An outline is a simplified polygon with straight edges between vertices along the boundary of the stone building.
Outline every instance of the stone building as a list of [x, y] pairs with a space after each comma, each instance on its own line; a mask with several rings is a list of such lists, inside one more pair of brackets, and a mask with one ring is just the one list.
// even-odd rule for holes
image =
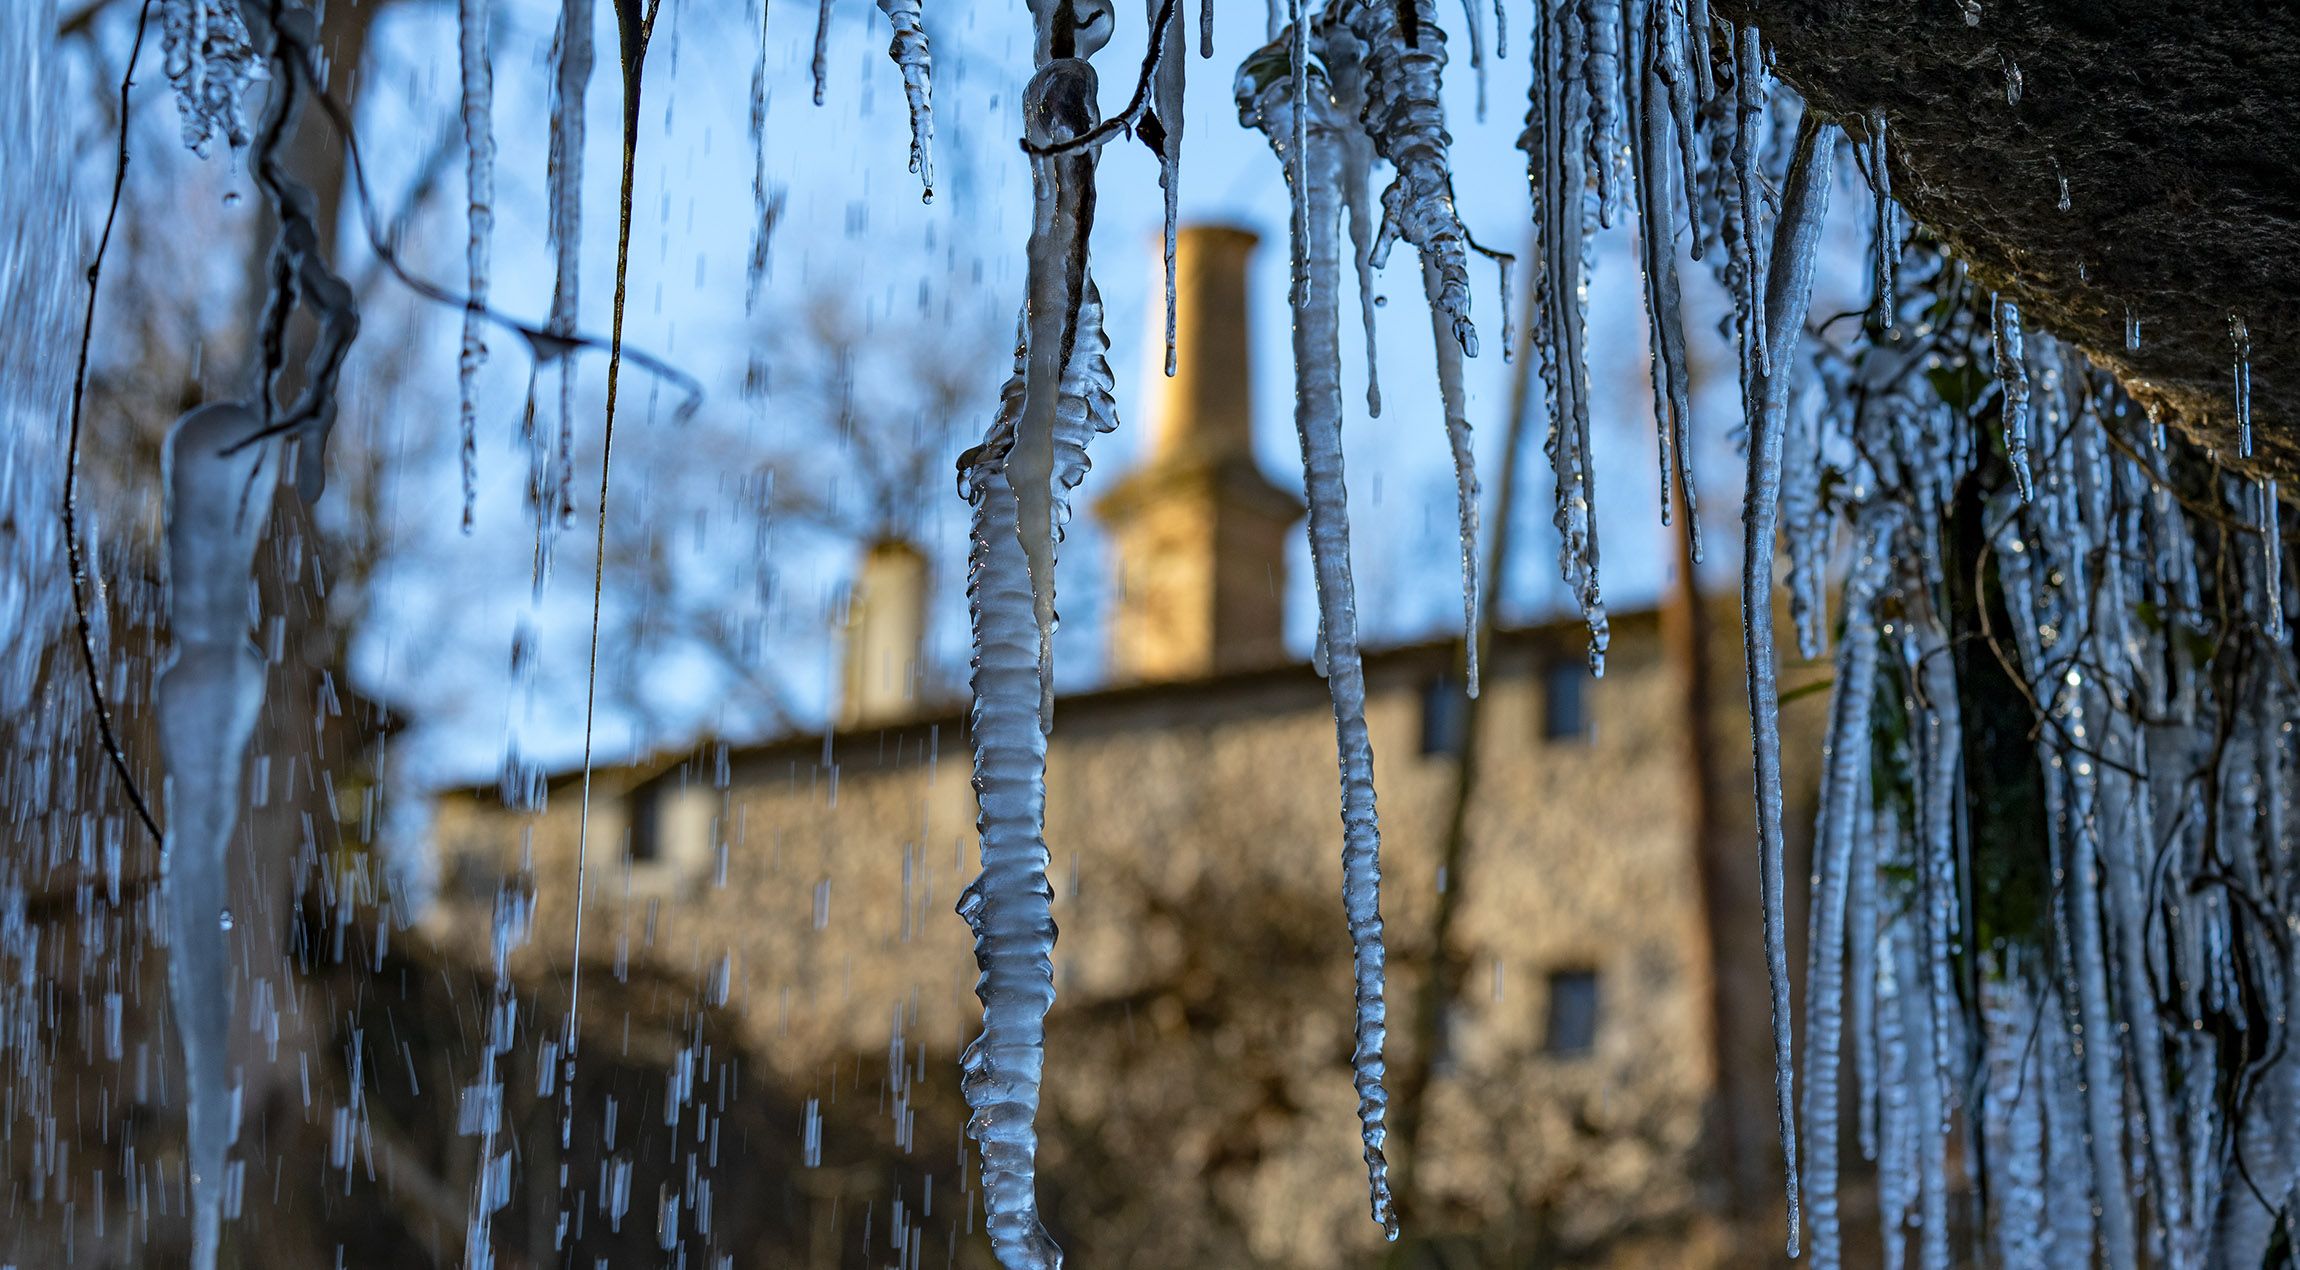
[[[1280, 595], [1298, 501], [1252, 465], [1244, 356], [1246, 233], [1202, 228], [1183, 235], [1182, 376], [1169, 382], [1151, 458], [1099, 501], [1119, 558], [1111, 687], [1059, 699], [1050, 747], [1046, 827], [1060, 939], [1040, 1130], [1046, 1219], [1077, 1265], [1325, 1267], [1377, 1263], [1388, 1253], [1368, 1218], [1351, 1080], [1351, 973], [1341, 906], [1334, 727], [1323, 680], [1283, 652]], [[1776, 1187], [1744, 724], [1736, 645], [1688, 653], [1697, 622], [1675, 611], [1617, 614], [1606, 676], [1590, 678], [1577, 621], [1497, 633], [1475, 713], [1481, 773], [1451, 868], [1444, 859], [1469, 711], [1452, 642], [1376, 650], [1366, 664], [1383, 836], [1393, 1072], [1426, 1071], [1407, 1200], [1421, 1252], [1455, 1264], [1720, 1264], [1735, 1257], [1734, 1219]], [[757, 1251], [756, 1265], [930, 1264], [981, 1256], [978, 1200], [961, 1140], [956, 1056], [980, 1024], [969, 932], [951, 908], [978, 865], [962, 703], [917, 699], [923, 568], [908, 547], [880, 546], [863, 565], [838, 730], [745, 747], [717, 744], [593, 777], [581, 973], [612, 985], [642, 973], [677, 984], [751, 1065], [743, 1086], [807, 1108], [800, 1165], [745, 1189], [804, 1212], [802, 1248]], [[489, 790], [447, 795], [433, 827], [446, 882], [429, 936], [478, 950], [505, 888], [533, 899], [533, 936], [513, 960], [525, 984], [564, 978], [575, 930], [579, 790], [562, 777], [538, 813], [508, 812]], [[1460, 990], [1424, 1009], [1432, 965], [1453, 965]], [[1819, 703], [1792, 706], [1791, 733], [1818, 726]], [[870, 1160], [908, 1159], [901, 1178]]]

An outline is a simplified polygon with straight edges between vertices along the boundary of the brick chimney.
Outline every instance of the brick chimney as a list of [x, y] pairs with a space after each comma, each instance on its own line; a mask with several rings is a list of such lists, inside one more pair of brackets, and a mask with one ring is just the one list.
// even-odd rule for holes
[[868, 547], [849, 597], [838, 721], [840, 727], [864, 726], [907, 717], [919, 707], [928, 569], [926, 556], [909, 542], [885, 538]]
[[[1162, 336], [1146, 361], [1152, 366], [1152, 458], [1096, 503], [1116, 549], [1120, 590], [1112, 622], [1112, 670], [1119, 681], [1179, 680], [1282, 661], [1286, 544], [1304, 509], [1299, 497], [1267, 480], [1253, 459], [1248, 269], [1258, 236], [1236, 227], [1203, 225], [1181, 228], [1177, 242], [1177, 375], [1162, 376]], [[1163, 332], [1162, 312], [1150, 329]]]

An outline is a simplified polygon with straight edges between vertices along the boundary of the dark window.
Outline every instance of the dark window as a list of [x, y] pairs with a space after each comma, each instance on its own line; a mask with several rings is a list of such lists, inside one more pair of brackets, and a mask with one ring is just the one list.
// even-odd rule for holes
[[1544, 668], [1541, 724], [1543, 738], [1547, 740], [1584, 740], [1589, 733], [1585, 709], [1585, 694], [1588, 678], [1586, 668], [1576, 660], [1562, 660], [1550, 663]]
[[1466, 694], [1462, 683], [1449, 674], [1441, 674], [1428, 681], [1423, 690], [1420, 751], [1423, 756], [1458, 755], [1463, 748], [1466, 719]]
[[1548, 999], [1545, 1050], [1554, 1055], [1585, 1055], [1593, 1050], [1599, 1014], [1599, 992], [1596, 972], [1588, 970], [1553, 971], [1548, 978]]
[[661, 814], [661, 782], [651, 782], [632, 791], [627, 800], [629, 818], [628, 857], [633, 864], [649, 864], [660, 860], [662, 847]]

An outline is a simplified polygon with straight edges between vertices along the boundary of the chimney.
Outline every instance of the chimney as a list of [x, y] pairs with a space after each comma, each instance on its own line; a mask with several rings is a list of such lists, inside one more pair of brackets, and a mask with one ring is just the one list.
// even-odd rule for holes
[[1120, 591], [1112, 619], [1112, 669], [1120, 681], [1175, 681], [1282, 661], [1286, 547], [1303, 509], [1300, 498], [1269, 481], [1254, 463], [1247, 283], [1256, 234], [1235, 227], [1203, 225], [1181, 228], [1177, 241], [1177, 374], [1163, 377], [1163, 313], [1157, 313], [1150, 356], [1153, 442], [1150, 462], [1121, 480], [1095, 507], [1116, 548]]
[[888, 539], [876, 542], [865, 552], [859, 575], [851, 590], [844, 640], [844, 660], [838, 722], [841, 727], [864, 726], [903, 718], [916, 710], [919, 696], [928, 574], [926, 556], [906, 541]]

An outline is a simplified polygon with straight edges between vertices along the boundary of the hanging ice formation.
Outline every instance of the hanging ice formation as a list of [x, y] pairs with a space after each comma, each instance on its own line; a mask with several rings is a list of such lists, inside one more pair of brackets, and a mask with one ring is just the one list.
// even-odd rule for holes
[[[1302, 58], [1290, 32], [1249, 59], [1240, 71], [1235, 92], [1242, 122], [1263, 132], [1286, 166], [1295, 210], [1292, 253], [1297, 434], [1301, 449], [1324, 671], [1336, 723], [1343, 831], [1343, 892], [1354, 962], [1355, 1016], [1353, 1066], [1373, 1217], [1393, 1239], [1399, 1232], [1386, 1161], [1385, 959], [1380, 899], [1380, 828], [1376, 809], [1372, 749], [1365, 718], [1365, 682], [1357, 634], [1341, 431], [1339, 226], [1345, 139], [1354, 121], [1342, 116], [1322, 63], [1352, 59], [1348, 31], [1330, 26], [1318, 32], [1316, 60]], [[1296, 118], [1305, 102], [1310, 114]]]
[[184, 143], [204, 158], [210, 155], [218, 139], [234, 151], [247, 145], [250, 138], [241, 99], [251, 84], [263, 76], [263, 65], [240, 13], [239, 0], [161, 0], [166, 73], [175, 87]]
[[928, 38], [922, 25], [920, 0], [878, 0], [878, 6], [888, 19], [894, 34], [888, 53], [900, 70], [909, 114], [912, 137], [909, 162], [910, 170], [919, 176], [923, 187], [922, 200], [930, 203], [934, 198], [931, 61]]
[[1037, 67], [1023, 98], [1023, 134], [1032, 169], [1035, 203], [1015, 366], [984, 442], [960, 458], [960, 489], [974, 508], [968, 589], [974, 636], [972, 728], [982, 871], [962, 892], [957, 909], [973, 930], [985, 1024], [962, 1057], [962, 1086], [971, 1112], [967, 1131], [980, 1147], [986, 1224], [995, 1254], [1008, 1270], [1053, 1270], [1062, 1254], [1038, 1218], [1035, 1122], [1044, 1057], [1045, 1016], [1053, 998], [1052, 948], [1056, 938], [1043, 828], [1046, 733], [1051, 724], [1055, 561], [1073, 490], [1087, 471], [1086, 446], [1093, 436], [1117, 425], [1100, 301], [1087, 266], [1098, 146], [1097, 76], [1087, 59], [1107, 44], [1114, 20], [1107, 0], [1039, 0], [1033, 5]]
[[[1526, 134], [1538, 253], [1531, 336], [1549, 392], [1564, 575], [1591, 617], [1593, 661], [1605, 650], [1590, 493], [1584, 305], [1592, 228], [1632, 205], [1639, 216], [1663, 474], [1691, 495], [1689, 393], [1674, 245], [1678, 225], [1734, 298], [1750, 456], [1743, 585], [1766, 940], [1793, 1248], [1808, 1234], [1817, 1264], [1844, 1260], [1840, 1112], [1857, 1121], [1859, 1151], [1876, 1162], [1888, 1263], [1947, 1267], [1953, 1179], [1972, 1178], [2005, 1263], [2201, 1266], [2215, 1249], [2232, 1265], [2258, 1262], [2300, 1180], [2300, 1151], [2270, 1127], [2300, 1092], [2300, 1048], [2285, 1056], [2283, 999], [2296, 974], [2280, 930], [2297, 882], [2279, 861], [2297, 759], [2287, 732], [2293, 656], [2281, 641], [2282, 535], [2272, 486], [2214, 475], [2163, 444], [2141, 457], [2108, 441], [2132, 410], [2111, 384], [2023, 323], [2013, 297], [1975, 294], [1924, 235], [1905, 237], [1893, 199], [1887, 120], [1863, 118], [1854, 157], [1873, 188], [1875, 323], [1846, 343], [1809, 341], [1806, 320], [1841, 133], [1772, 84], [1756, 28], [1714, 28], [1706, 4], [1551, 2], [1537, 7]], [[1336, 390], [1337, 202], [1358, 234], [1371, 159], [1396, 166], [1375, 242], [1355, 253], [1362, 282], [1397, 236], [1422, 248], [1440, 321], [1467, 310], [1435, 100], [1443, 45], [1433, 5], [1335, 2], [1304, 8], [1315, 42], [1280, 29], [1240, 72], [1240, 118], [1266, 132], [1294, 190], [1296, 368], [1325, 659], [1343, 732], [1346, 842], [1374, 831], [1370, 782], [1357, 820], [1349, 715], [1347, 574], [1326, 533], [1341, 517], [1321, 495]], [[1789, 994], [1773, 565], [1786, 533], [1799, 645], [1819, 656], [1829, 635], [1822, 592], [1841, 523], [1857, 553], [1846, 582], [1810, 915], [1801, 1124]], [[2182, 501], [2254, 531], [2260, 568], [2216, 571]], [[2248, 366], [2240, 325], [2230, 324], [2239, 402]], [[2248, 719], [2231, 751], [2214, 720]], [[1794, 150], [1767, 143], [1794, 121]]]
[[463, 491], [462, 528], [468, 534], [473, 529], [477, 479], [477, 421], [474, 395], [478, 373], [488, 354], [482, 335], [482, 312], [487, 304], [492, 225], [494, 141], [492, 123], [493, 78], [490, 45], [491, 0], [458, 0], [459, 58], [463, 136], [466, 149], [467, 214], [467, 296], [458, 367], [459, 410]]
[[1368, 259], [1373, 268], [1382, 267], [1391, 246], [1402, 237], [1422, 256], [1424, 286], [1436, 332], [1441, 404], [1456, 474], [1468, 692], [1478, 692], [1478, 486], [1461, 383], [1460, 356], [1477, 356], [1478, 338], [1470, 319], [1469, 236], [1455, 209], [1440, 86], [1446, 59], [1444, 33], [1436, 21], [1435, 0], [1339, 0], [1328, 7], [1326, 22], [1355, 36], [1355, 48], [1338, 55], [1333, 35], [1324, 44], [1335, 61], [1354, 60], [1362, 69], [1351, 76], [1364, 93], [1359, 119], [1374, 155], [1389, 163], [1396, 174], [1381, 196], [1382, 216]]
[[185, 1065], [194, 1270], [213, 1270], [227, 1201], [238, 1168], [226, 1162], [238, 1129], [240, 1092], [231, 1063], [229, 1035], [237, 973], [229, 949], [229, 847], [242, 799], [242, 767], [263, 695], [264, 663], [250, 641], [248, 597], [253, 560], [277, 479], [275, 443], [245, 444], [264, 424], [256, 411], [242, 403], [221, 403], [198, 408], [171, 427], [166, 447], [167, 577], [172, 654], [157, 683], [156, 702], [167, 783], [163, 886], [169, 938], [168, 983]]

